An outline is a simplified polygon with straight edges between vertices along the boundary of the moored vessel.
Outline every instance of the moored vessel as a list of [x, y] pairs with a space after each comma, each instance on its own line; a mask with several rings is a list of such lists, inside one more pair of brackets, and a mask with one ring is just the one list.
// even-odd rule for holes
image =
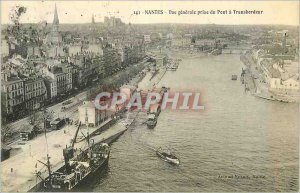
[[[84, 151], [78, 152], [72, 159], [68, 160], [68, 157], [70, 152], [65, 149], [64, 153], [65, 161], [66, 163], [64, 167], [57, 171], [52, 173], [44, 182], [45, 190], [50, 191], [70, 191], [84, 181], [85, 181], [94, 174], [99, 172], [100, 169], [107, 165], [109, 158], [110, 152], [110, 148], [108, 144], [104, 143], [94, 144], [88, 149]], [[81, 150], [76, 150], [74, 153], [76, 153]]]
[[97, 172], [102, 168], [107, 165], [109, 159], [110, 151], [110, 146], [106, 143], [98, 143], [94, 144], [94, 141], [89, 138], [89, 131], [86, 138], [87, 142], [87, 148], [83, 150], [81, 149], [73, 148], [76, 141], [79, 129], [80, 129], [81, 124], [80, 122], [70, 146], [65, 148], [63, 151], [63, 154], [65, 165], [58, 170], [54, 172], [51, 171], [50, 163], [50, 159], [47, 154], [47, 163], [40, 162], [46, 166], [47, 166], [49, 175], [44, 181], [44, 190], [49, 191], [70, 191]]

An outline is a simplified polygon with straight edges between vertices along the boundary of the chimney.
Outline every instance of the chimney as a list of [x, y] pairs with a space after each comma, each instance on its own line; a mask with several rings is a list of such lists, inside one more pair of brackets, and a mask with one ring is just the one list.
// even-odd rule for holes
[[283, 40], [282, 44], [283, 54], [286, 54], [287, 53], [286, 44], [287, 31], [285, 31], [284, 34]]

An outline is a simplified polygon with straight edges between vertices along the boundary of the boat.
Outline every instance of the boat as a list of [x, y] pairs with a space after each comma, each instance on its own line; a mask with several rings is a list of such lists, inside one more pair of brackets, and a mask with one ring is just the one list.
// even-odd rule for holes
[[231, 77], [232, 80], [237, 80], [237, 75], [232, 75], [232, 79]]
[[163, 151], [162, 148], [158, 148], [156, 151], [157, 156], [158, 156], [163, 160], [166, 162], [171, 163], [169, 164], [179, 165], [180, 161], [179, 160], [175, 155], [170, 152]]
[[218, 55], [222, 54], [222, 49], [215, 49], [211, 51], [210, 54], [214, 55]]
[[73, 190], [77, 186], [83, 182], [88, 180], [92, 176], [100, 172], [100, 169], [107, 165], [109, 159], [110, 153], [110, 148], [108, 144], [104, 143], [90, 144], [88, 134], [87, 136], [88, 148], [84, 150], [78, 149], [74, 149], [74, 143], [75, 143], [79, 128], [81, 124], [79, 124], [77, 131], [70, 147], [66, 147], [63, 151], [63, 153], [65, 164], [64, 166], [55, 172], [51, 172], [49, 158], [48, 159], [48, 164], [43, 164], [48, 167], [49, 172], [49, 176], [44, 180], [44, 191], [60, 191], [60, 192]]
[[167, 65], [166, 69], [170, 71], [176, 71], [178, 69], [178, 65], [174, 64], [169, 64], [171, 65]]
[[148, 128], [151, 129], [152, 129], [156, 126], [157, 122], [157, 118], [155, 114], [151, 113], [152, 114], [148, 114], [148, 118], [146, 122]]

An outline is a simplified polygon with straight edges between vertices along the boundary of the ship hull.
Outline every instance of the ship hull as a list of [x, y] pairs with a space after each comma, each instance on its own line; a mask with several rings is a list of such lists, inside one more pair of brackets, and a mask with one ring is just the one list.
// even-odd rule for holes
[[147, 124], [147, 128], [150, 129], [151, 129], [155, 128], [156, 124], [157, 123], [153, 124]]
[[103, 160], [103, 162], [99, 164], [100, 165], [96, 168], [94, 168], [89, 172], [86, 175], [71, 186], [69, 186], [69, 187], [64, 184], [59, 187], [60, 186], [56, 186], [51, 188], [44, 188], [43, 191], [50, 192], [70, 192], [79, 187], [87, 183], [94, 177], [101, 173], [101, 170], [108, 166], [108, 163], [109, 157], [108, 155], [107, 159]]

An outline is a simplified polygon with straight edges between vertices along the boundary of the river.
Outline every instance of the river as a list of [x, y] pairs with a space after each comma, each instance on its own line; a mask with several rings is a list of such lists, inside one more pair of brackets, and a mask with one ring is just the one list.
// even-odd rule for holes
[[[149, 130], [141, 120], [137, 120], [131, 128], [112, 145], [111, 155], [108, 168], [103, 174], [83, 187], [79, 191], [123, 192], [144, 191], [177, 191], [186, 192], [197, 191], [208, 192], [231, 191], [250, 191], [254, 192], [263, 191], [298, 191], [298, 185], [298, 104], [290, 103], [283, 103], [256, 98], [244, 90], [244, 87], [239, 80], [235, 81], [230, 80], [232, 74], [240, 75], [243, 65], [240, 61], [238, 55], [201, 56], [188, 55], [183, 55], [178, 71], [166, 73], [159, 85], [170, 87], [174, 90], [196, 90], [201, 92], [201, 98], [206, 110], [196, 111], [179, 111], [165, 110], [160, 114], [157, 125], [153, 130]], [[169, 148], [180, 158], [181, 164], [176, 167], [161, 161], [148, 146]]]

